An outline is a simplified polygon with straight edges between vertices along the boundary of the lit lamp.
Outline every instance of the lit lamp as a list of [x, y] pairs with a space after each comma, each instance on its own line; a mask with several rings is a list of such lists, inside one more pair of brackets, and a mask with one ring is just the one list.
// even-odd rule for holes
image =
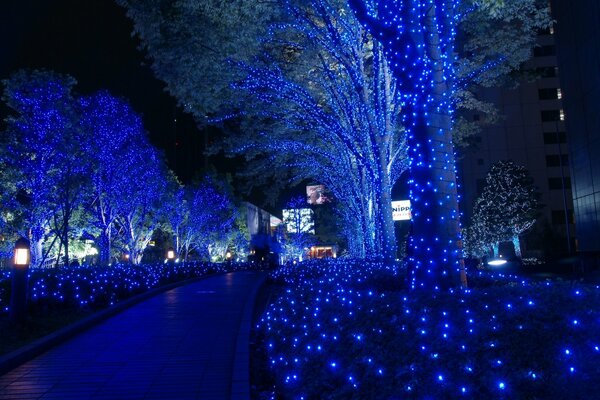
[[30, 242], [25, 238], [21, 237], [15, 244], [12, 280], [12, 286], [10, 304], [10, 319], [14, 322], [19, 322], [23, 321], [26, 315], [27, 291], [27, 283], [28, 271], [30, 263]]
[[229, 260], [231, 259], [232, 255], [232, 253], [228, 251], [226, 253], [226, 259]]
[[167, 259], [169, 262], [173, 262], [175, 258], [175, 252], [173, 248], [171, 246], [167, 251]]

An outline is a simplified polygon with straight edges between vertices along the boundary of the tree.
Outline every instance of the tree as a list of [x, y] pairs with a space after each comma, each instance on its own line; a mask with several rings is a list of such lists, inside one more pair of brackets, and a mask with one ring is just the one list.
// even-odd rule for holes
[[307, 198], [300, 196], [292, 198], [287, 202], [283, 217], [283, 224], [285, 227], [283, 249], [286, 256], [293, 259], [298, 259], [301, 261], [306, 254], [306, 250], [315, 244], [314, 227], [314, 214], [312, 210], [307, 207]]
[[43, 260], [42, 243], [47, 230], [52, 226], [65, 248], [65, 263], [69, 260], [69, 225], [74, 211], [82, 200], [82, 194], [88, 170], [87, 165], [79, 159], [83, 153], [83, 133], [79, 124], [77, 106], [71, 91], [76, 82], [72, 77], [48, 71], [19, 71], [3, 82], [5, 86], [3, 100], [16, 113], [7, 119], [7, 130], [11, 138], [8, 148], [8, 155], [3, 162], [17, 174], [17, 192], [24, 222], [20, 234], [31, 238], [32, 254], [32, 265], [38, 264]]
[[189, 212], [186, 222], [186, 237], [189, 238], [189, 242], [200, 255], [216, 261], [224, 259], [235, 225], [237, 214], [234, 203], [229, 194], [215, 179], [206, 175], [199, 184], [190, 188], [189, 205]]
[[[134, 182], [141, 178], [139, 160], [135, 153], [139, 151], [138, 146], [148, 151], [146, 134], [140, 118], [126, 101], [115, 97], [104, 91], [80, 98], [81, 120], [82, 127], [89, 135], [86, 157], [87, 162], [92, 165], [91, 178], [91, 194], [85, 205], [88, 212], [92, 217], [91, 223], [97, 232], [92, 234], [89, 228], [87, 233], [91, 235], [98, 246], [100, 263], [106, 265], [110, 264], [112, 247], [116, 239], [115, 223], [122, 210], [130, 199], [130, 190]], [[149, 168], [158, 168], [155, 164]]]
[[[409, 148], [411, 201], [413, 209], [409, 264], [412, 287], [429, 288], [451, 287], [459, 269], [462, 284], [466, 286], [466, 276], [460, 250], [460, 231], [453, 142], [452, 137], [453, 117], [456, 107], [454, 94], [457, 90], [487, 75], [497, 77], [512, 68], [506, 61], [512, 54], [493, 50], [508, 46], [499, 40], [493, 45], [480, 34], [492, 25], [499, 31], [499, 23], [505, 23], [512, 28], [513, 24], [529, 38], [534, 34], [542, 20], [534, 1], [518, 3], [533, 7], [522, 13], [528, 20], [528, 24], [516, 24], [520, 19], [513, 14], [519, 7], [493, 1], [479, 2], [449, 0], [405, 1], [385, 0], [374, 2], [363, 0], [348, 0], [360, 22], [383, 44], [404, 102], [403, 121], [407, 134]], [[486, 26], [471, 30], [477, 33], [462, 42], [464, 54], [473, 56], [458, 58], [455, 48], [459, 21], [468, 21], [473, 15], [480, 18], [479, 23], [487, 22]], [[504, 11], [508, 20], [502, 18]], [[497, 40], [499, 35], [490, 35]]]
[[195, 116], [198, 123], [207, 123], [207, 115], [212, 115], [220, 110], [222, 105], [236, 103], [237, 94], [231, 90], [229, 83], [241, 77], [238, 70], [226, 67], [230, 59], [241, 60], [249, 60], [258, 53], [261, 43], [255, 39], [264, 34], [277, 9], [273, 3], [265, 1], [253, 2], [238, 0], [225, 1], [221, 0], [176, 0], [172, 1], [152, 0], [117, 0], [118, 4], [127, 8], [127, 14], [133, 21], [136, 34], [140, 37], [142, 46], [152, 60], [152, 67], [157, 77], [166, 83], [166, 90], [177, 99], [181, 107]]
[[[253, 119], [265, 124], [251, 139], [261, 136], [284, 155], [269, 157], [270, 164], [293, 168], [296, 176], [309, 176], [323, 182], [339, 171], [346, 178], [340, 186], [351, 188], [335, 194], [340, 200], [361, 213], [362, 221], [352, 220], [353, 232], [360, 230], [367, 246], [374, 232], [373, 249], [391, 259], [393, 243], [389, 220], [386, 178], [393, 184], [394, 169], [388, 161], [395, 160], [400, 141], [389, 147], [383, 138], [401, 130], [389, 117], [400, 113], [410, 149], [412, 200], [416, 208], [413, 217], [410, 265], [413, 287], [446, 287], [454, 285], [454, 270], [461, 269], [456, 185], [452, 136], [454, 111], [458, 107], [490, 109], [464, 89], [470, 85], [497, 83], [524, 60], [529, 53], [535, 32], [549, 20], [537, 0], [530, 0], [511, 3], [439, 0], [419, 1], [349, 1], [359, 21], [384, 49], [375, 43], [371, 54], [380, 53], [386, 56], [354, 57], [356, 48], [368, 48], [369, 40], [357, 42], [347, 39], [361, 27], [347, 25], [348, 15], [338, 2], [310, 1], [310, 7], [286, 2], [284, 11], [300, 21], [296, 26], [285, 19], [283, 25], [294, 32], [289, 38], [309, 32], [299, 47], [296, 40], [272, 42], [274, 50], [284, 50], [278, 57], [261, 57], [273, 65], [269, 69], [253, 63], [231, 63], [242, 67], [244, 79], [235, 86], [251, 94], [262, 103], [255, 110], [270, 106], [263, 114], [251, 113]], [[202, 32], [189, 27], [191, 22], [147, 10], [137, 2], [130, 14], [136, 22], [136, 28], [152, 57], [159, 76], [188, 93], [194, 92], [194, 79], [171, 79], [167, 76], [179, 57], [185, 58], [184, 64], [203, 53], [194, 51], [194, 43], [201, 42]], [[403, 107], [389, 108], [386, 102], [369, 103], [367, 108], [356, 108], [366, 103], [360, 93], [375, 94], [373, 98], [384, 100], [382, 88], [391, 90], [393, 100]], [[321, 168], [334, 155], [336, 173], [320, 170], [321, 175], [301, 171], [308, 164], [297, 159], [305, 156]], [[176, 96], [201, 118], [203, 104], [184, 94]], [[361, 81], [360, 76], [347, 71], [360, 71], [361, 63], [370, 73], [368, 84]], [[246, 50], [224, 46], [223, 56], [233, 58]], [[454, 46], [460, 22], [462, 39], [458, 58]], [[316, 55], [305, 65], [295, 60], [302, 54]], [[273, 132], [288, 132], [287, 140], [273, 141]], [[386, 62], [394, 80], [381, 79]], [[219, 14], [213, 2], [201, 12]], [[235, 103], [246, 113], [249, 101]], [[355, 136], [363, 135], [369, 132], [367, 145]], [[393, 122], [381, 131], [378, 121]], [[299, 65], [304, 74], [289, 68], [291, 64]], [[159, 50], [147, 44], [153, 42], [162, 43]], [[245, 151], [253, 151], [252, 145], [239, 146]], [[181, 49], [191, 49], [192, 54], [184, 54]], [[242, 24], [240, 36], [248, 32]], [[185, 72], [197, 76], [190, 67]], [[355, 191], [357, 181], [363, 187]], [[280, 60], [290, 61], [283, 67]]]
[[122, 236], [123, 246], [129, 257], [130, 262], [137, 264], [141, 262], [144, 251], [150, 241], [155, 230], [167, 222], [162, 205], [175, 192], [178, 185], [173, 173], [168, 170], [158, 151], [149, 144], [146, 138], [138, 138], [135, 144], [135, 148], [129, 154], [131, 164], [130, 177], [125, 194], [125, 201], [120, 206], [116, 221]]
[[481, 195], [476, 200], [472, 225], [481, 227], [478, 233], [484, 241], [488, 242], [494, 253], [494, 256], [498, 256], [499, 243], [506, 240], [511, 240], [514, 246], [516, 256], [521, 258], [520, 236], [532, 227], [535, 222], [540, 206], [539, 199], [540, 195], [534, 185], [533, 181], [525, 167], [517, 165], [511, 161], [499, 161], [492, 165], [486, 177], [486, 184]]

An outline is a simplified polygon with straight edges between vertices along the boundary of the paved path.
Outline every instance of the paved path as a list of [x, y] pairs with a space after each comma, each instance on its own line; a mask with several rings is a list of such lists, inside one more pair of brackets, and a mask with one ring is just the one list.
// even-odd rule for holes
[[212, 277], [162, 293], [130, 308], [0, 377], [0, 399], [208, 399], [222, 400], [248, 398], [248, 331], [253, 301], [250, 297], [265, 274], [254, 272], [237, 272]]

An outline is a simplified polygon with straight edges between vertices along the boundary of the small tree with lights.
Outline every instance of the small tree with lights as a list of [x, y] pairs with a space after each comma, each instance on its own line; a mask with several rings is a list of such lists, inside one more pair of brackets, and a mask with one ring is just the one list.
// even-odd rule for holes
[[511, 161], [498, 161], [492, 165], [486, 177], [486, 184], [481, 195], [476, 199], [471, 227], [481, 227], [477, 232], [484, 241], [488, 243], [493, 250], [494, 256], [498, 256], [499, 242], [510, 240], [513, 243], [516, 257], [521, 257], [520, 236], [529, 230], [535, 222], [540, 209], [539, 194], [526, 168]]

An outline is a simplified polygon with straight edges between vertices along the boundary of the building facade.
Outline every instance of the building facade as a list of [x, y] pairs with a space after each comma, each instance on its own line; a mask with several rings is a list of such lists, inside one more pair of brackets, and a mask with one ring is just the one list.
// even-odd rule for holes
[[573, 198], [576, 224], [577, 252], [597, 261], [600, 253], [600, 2], [596, 0], [579, 0], [575, 1], [553, 0], [552, 5], [553, 17], [556, 21], [556, 33], [557, 53], [561, 84], [565, 98], [564, 105], [572, 171]]

